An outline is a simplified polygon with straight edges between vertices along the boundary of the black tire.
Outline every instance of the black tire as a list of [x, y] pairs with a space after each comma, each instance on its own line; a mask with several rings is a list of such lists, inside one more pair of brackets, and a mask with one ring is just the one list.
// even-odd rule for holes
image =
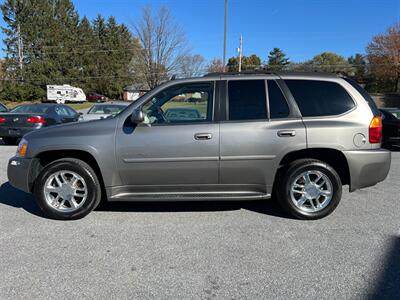
[[[97, 207], [101, 200], [101, 186], [94, 170], [86, 163], [78, 159], [70, 158], [65, 158], [63, 159], [57, 160], [44, 167], [35, 181], [34, 186], [34, 194], [37, 204], [48, 217], [59, 220], [72, 220], [79, 219], [84, 217]], [[44, 191], [44, 186], [46, 181], [50, 175], [61, 170], [73, 171], [84, 179], [87, 186], [87, 196], [86, 200], [80, 208], [72, 212], [61, 212], [49, 205], [46, 201]]]
[[[313, 159], [301, 159], [293, 162], [281, 173], [283, 177], [278, 178], [276, 195], [281, 206], [287, 213], [296, 218], [306, 220], [311, 220], [320, 219], [332, 213], [340, 202], [342, 194], [342, 185], [340, 177], [336, 171], [331, 166], [324, 162]], [[307, 212], [297, 207], [293, 202], [291, 198], [290, 188], [292, 183], [299, 175], [306, 171], [319, 171], [328, 177], [332, 185], [332, 198], [328, 205], [321, 210], [316, 212]]]
[[4, 143], [4, 144], [9, 145], [16, 145], [18, 141], [19, 138], [9, 137], [3, 137], [2, 139]]

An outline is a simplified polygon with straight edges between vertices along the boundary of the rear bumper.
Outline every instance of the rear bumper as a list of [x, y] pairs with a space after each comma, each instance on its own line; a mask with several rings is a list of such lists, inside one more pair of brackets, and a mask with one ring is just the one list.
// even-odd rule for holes
[[389, 145], [400, 145], [400, 137], [390, 137], [386, 138], [384, 142]]
[[372, 186], [384, 180], [387, 176], [389, 172], [391, 163], [391, 152], [384, 149], [376, 149], [372, 150], [365, 150], [343, 151], [348, 163], [350, 175], [350, 193], [358, 189]]
[[35, 161], [34, 159], [30, 159], [17, 157], [12, 157], [8, 163], [7, 173], [9, 182], [12, 186], [25, 192], [30, 193], [31, 191], [31, 181], [30, 174], [31, 166]]
[[40, 129], [41, 128], [31, 127], [33, 128], [19, 127], [3, 127], [5, 128], [0, 128], [0, 137], [11, 137], [18, 138], [22, 137], [26, 134], [32, 131]]

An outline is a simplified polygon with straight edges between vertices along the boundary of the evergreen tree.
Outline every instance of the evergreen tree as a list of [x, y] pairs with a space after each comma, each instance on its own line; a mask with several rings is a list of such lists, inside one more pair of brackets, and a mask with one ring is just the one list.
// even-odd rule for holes
[[279, 71], [284, 70], [289, 63], [290, 65], [289, 58], [287, 58], [285, 53], [279, 48], [273, 48], [273, 50], [269, 53], [268, 58], [268, 62], [266, 67], [268, 70], [275, 71]]
[[[4, 63], [4, 83], [2, 87], [2, 93], [3, 99], [14, 100], [36, 100], [46, 97], [46, 84], [69, 84], [79, 86], [87, 92], [96, 91], [111, 97], [118, 97], [121, 93], [124, 86], [130, 83], [129, 76], [129, 66], [138, 44], [125, 25], [119, 25], [112, 16], [106, 22], [102, 16], [98, 16], [92, 23], [85, 17], [81, 20], [71, 0], [6, 0], [0, 6], [6, 26], [2, 28], [5, 36], [4, 40], [6, 57]], [[21, 54], [21, 45], [23, 45], [23, 54]]]

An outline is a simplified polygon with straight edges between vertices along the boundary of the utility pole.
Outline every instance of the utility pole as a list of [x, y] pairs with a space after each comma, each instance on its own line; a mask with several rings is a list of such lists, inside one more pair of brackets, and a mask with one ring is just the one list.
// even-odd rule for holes
[[240, 44], [238, 49], [237, 50], [239, 54], [239, 65], [238, 72], [240, 73], [242, 69], [242, 64], [243, 48], [243, 38], [241, 33], [240, 36]]
[[225, 7], [224, 24], [224, 38], [223, 55], [223, 70], [225, 73], [226, 69], [226, 53], [227, 35], [227, 26], [228, 8], [228, 0], [225, 0]]
[[19, 22], [17, 25], [18, 45], [18, 57], [19, 67], [22, 72], [23, 66], [23, 41], [21, 37], [20, 26]]

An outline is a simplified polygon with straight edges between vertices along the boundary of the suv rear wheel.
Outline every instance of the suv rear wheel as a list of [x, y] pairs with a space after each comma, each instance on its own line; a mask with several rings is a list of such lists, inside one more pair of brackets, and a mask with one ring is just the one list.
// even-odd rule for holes
[[65, 220], [70, 220], [82, 218], [88, 214], [97, 207], [101, 199], [101, 189], [100, 184], [96, 175], [92, 168], [84, 162], [77, 159], [67, 158], [52, 162], [43, 169], [35, 182], [34, 191], [36, 201], [45, 214], [54, 219]]
[[277, 193], [280, 204], [288, 213], [297, 218], [302, 219], [309, 219], [309, 220], [322, 218], [333, 212], [341, 200], [342, 190], [342, 184], [339, 176], [333, 168], [324, 162], [318, 160], [308, 159], [294, 161], [290, 164], [287, 169], [278, 185]]

